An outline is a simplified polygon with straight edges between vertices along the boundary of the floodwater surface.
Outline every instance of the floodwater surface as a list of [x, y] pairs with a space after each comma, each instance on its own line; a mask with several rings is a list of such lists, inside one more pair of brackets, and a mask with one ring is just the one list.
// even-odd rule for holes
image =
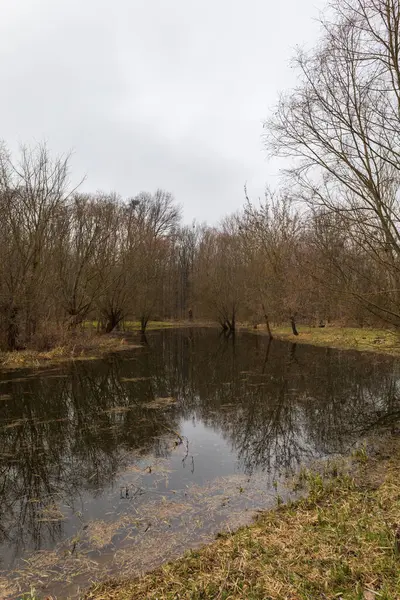
[[266, 508], [291, 495], [285, 480], [303, 464], [349, 452], [360, 439], [385, 427], [395, 428], [400, 414], [399, 362], [389, 357], [279, 342], [246, 332], [227, 339], [216, 330], [191, 328], [150, 333], [139, 348], [98, 361], [77, 362], [65, 368], [6, 373], [0, 373], [0, 598], [14, 598], [33, 587], [39, 592], [59, 598], [78, 597], [88, 584], [115, 575], [136, 575], [213, 538], [217, 532], [248, 522], [256, 510]]

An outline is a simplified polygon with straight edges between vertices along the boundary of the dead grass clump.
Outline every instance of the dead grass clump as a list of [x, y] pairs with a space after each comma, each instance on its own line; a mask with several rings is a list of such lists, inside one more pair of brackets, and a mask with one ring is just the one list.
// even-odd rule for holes
[[120, 517], [117, 521], [113, 521], [107, 522], [103, 520], [98, 520], [90, 522], [87, 527], [86, 535], [90, 543], [90, 547], [96, 549], [100, 549], [111, 544], [114, 537], [119, 528], [126, 526], [129, 521], [129, 517], [125, 515]]

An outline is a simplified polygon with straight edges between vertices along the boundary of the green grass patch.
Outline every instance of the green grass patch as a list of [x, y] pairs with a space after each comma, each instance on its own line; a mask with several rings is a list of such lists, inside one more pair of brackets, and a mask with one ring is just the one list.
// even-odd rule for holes
[[[166, 321], [149, 321], [146, 328], [146, 331], [151, 330], [164, 329], [178, 327], [182, 325], [182, 322]], [[130, 331], [141, 331], [141, 325], [140, 321], [128, 321], [124, 323], [125, 330]]]
[[[277, 338], [299, 343], [306, 343], [314, 345], [331, 347], [341, 349], [351, 349], [396, 355], [400, 355], [400, 333], [390, 330], [367, 328], [331, 327], [315, 328], [298, 325], [299, 336], [294, 336], [290, 327], [282, 326], [278, 326], [272, 327], [272, 333]], [[265, 333], [265, 326], [259, 326], [257, 330], [248, 329], [255, 333], [260, 332]]]
[[[149, 321], [146, 327], [146, 331], [172, 328], [183, 327], [187, 326], [194, 323], [187, 321]], [[122, 331], [141, 331], [141, 325], [140, 321], [125, 321], [122, 326]], [[93, 329], [97, 330], [98, 326], [98, 321], [94, 320], [90, 321], [85, 321], [84, 326], [85, 329]]]

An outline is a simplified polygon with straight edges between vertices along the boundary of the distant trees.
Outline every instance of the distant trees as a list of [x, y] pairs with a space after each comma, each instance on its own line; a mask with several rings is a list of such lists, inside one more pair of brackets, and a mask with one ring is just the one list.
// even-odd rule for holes
[[176, 205], [171, 194], [158, 189], [154, 195], [146, 193], [139, 194], [130, 202], [132, 223], [135, 242], [134, 259], [132, 265], [134, 273], [133, 305], [134, 313], [139, 317], [142, 331], [145, 331], [148, 322], [153, 315], [160, 316], [167, 311], [166, 287], [168, 277], [171, 273], [171, 254], [174, 250], [180, 222], [180, 210]]
[[225, 331], [235, 331], [237, 319], [243, 306], [245, 269], [244, 262], [245, 256], [242, 252], [236, 219], [233, 218], [225, 221], [221, 229], [211, 228], [204, 231], [199, 247], [197, 260], [198, 264], [196, 273], [197, 277], [196, 288], [197, 300], [201, 308], [197, 311], [218, 322]]
[[175, 257], [175, 278], [172, 284], [174, 287], [175, 302], [174, 304], [177, 317], [184, 319], [193, 314], [194, 294], [194, 286], [196, 279], [195, 271], [197, 260], [197, 254], [201, 238], [205, 228], [194, 223], [190, 226], [183, 226], [179, 228], [176, 236]]
[[77, 192], [70, 186], [68, 156], [53, 158], [44, 144], [33, 148], [22, 148], [19, 161], [15, 163], [4, 145], [0, 149], [0, 255], [0, 347], [12, 350], [25, 345], [52, 345], [50, 339], [57, 329], [72, 332], [89, 318], [96, 318], [106, 332], [113, 331], [125, 318], [138, 317], [144, 330], [150, 317], [169, 310], [170, 299], [166, 297], [166, 282], [172, 268], [171, 257], [175, 249], [180, 221], [180, 210], [169, 193], [158, 189], [154, 194], [142, 193], [126, 203], [116, 194], [89, 194]]
[[240, 219], [240, 235], [248, 263], [247, 306], [250, 313], [254, 316], [259, 315], [259, 319], [265, 320], [268, 331], [271, 336], [269, 320], [271, 316], [276, 321], [285, 321], [295, 314], [298, 309], [297, 294], [298, 288], [293, 280], [296, 276], [298, 252], [298, 239], [301, 228], [301, 222], [298, 213], [294, 210], [286, 196], [282, 194], [275, 194], [267, 189], [264, 200], [255, 205], [247, 198], [243, 213]]
[[72, 329], [81, 324], [102, 300], [107, 289], [107, 278], [118, 247], [116, 237], [118, 230], [118, 209], [115, 197], [102, 195], [74, 194], [70, 200], [64, 205], [59, 217], [57, 234], [55, 239], [56, 249], [52, 262], [54, 273], [54, 293], [60, 304], [58, 315]]
[[[291, 323], [295, 331], [297, 321], [313, 324], [333, 320], [363, 324], [372, 322], [368, 313], [355, 307], [353, 299], [361, 300], [371, 313], [371, 302], [380, 307], [373, 313], [379, 317], [385, 312], [396, 316], [385, 294], [390, 281], [390, 302], [394, 304], [398, 257], [395, 248], [383, 246], [382, 229], [367, 237], [364, 224], [354, 219], [355, 212], [338, 210], [335, 205], [309, 203], [313, 210], [307, 212], [294, 206], [287, 192], [267, 190], [264, 198], [253, 203], [247, 196], [242, 211], [224, 219], [220, 226], [182, 225], [179, 208], [169, 192], [158, 190], [153, 194], [143, 192], [125, 201], [115, 193], [82, 193], [73, 189], [69, 180], [68, 157], [52, 157], [45, 146], [22, 149], [19, 162], [15, 164], [4, 145], [0, 154], [0, 218], [0, 348], [14, 349], [26, 346], [49, 348], [66, 335], [73, 335], [86, 321], [95, 320], [100, 331], [110, 332], [135, 318], [144, 332], [150, 319], [193, 318], [215, 321], [227, 332], [234, 332], [238, 322], [265, 323], [271, 338], [274, 323]], [[385, 271], [386, 262], [392, 268]]]

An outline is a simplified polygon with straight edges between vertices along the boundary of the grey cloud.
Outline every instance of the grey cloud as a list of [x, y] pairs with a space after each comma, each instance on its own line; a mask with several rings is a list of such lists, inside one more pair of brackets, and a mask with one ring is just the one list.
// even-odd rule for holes
[[293, 83], [288, 63], [294, 44], [312, 41], [318, 28], [312, 20], [324, 4], [322, 0], [289, 0], [280, 4], [270, 0], [199, 2], [192, 0], [121, 0], [111, 3], [100, 0], [3, 0], [0, 24], [0, 136], [14, 149], [18, 143], [45, 139], [55, 152], [64, 152], [74, 148], [73, 165], [76, 180], [86, 173], [85, 189], [113, 189], [125, 196], [161, 186], [171, 191], [184, 207], [185, 219], [216, 221], [225, 213], [236, 210], [243, 203], [243, 184], [247, 181], [251, 193], [261, 194], [265, 183], [274, 179], [276, 168], [266, 163], [261, 141], [261, 122], [274, 102], [280, 89]]

